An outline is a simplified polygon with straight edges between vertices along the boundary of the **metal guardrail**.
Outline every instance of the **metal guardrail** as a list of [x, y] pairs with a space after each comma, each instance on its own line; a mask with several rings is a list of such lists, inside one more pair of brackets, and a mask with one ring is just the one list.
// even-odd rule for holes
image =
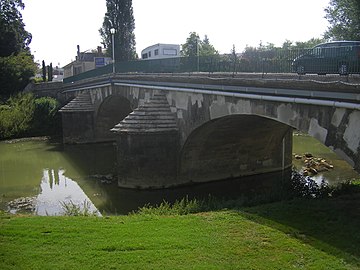
[[[244, 72], [257, 73], [297, 73], [301, 75], [306, 74], [338, 74], [343, 75], [356, 74], [360, 74], [360, 46], [345, 46], [343, 47], [318, 48], [298, 50], [288, 50], [280, 49], [247, 51], [240, 55], [225, 55], [190, 57], [183, 57], [148, 60], [140, 60], [121, 62], [115, 63], [115, 69], [116, 73], [181, 73], [204, 72], [212, 73], [219, 72], [240, 73]], [[89, 71], [70, 77], [63, 79], [64, 83], [69, 83], [112, 73], [112, 64], [107, 66]]]

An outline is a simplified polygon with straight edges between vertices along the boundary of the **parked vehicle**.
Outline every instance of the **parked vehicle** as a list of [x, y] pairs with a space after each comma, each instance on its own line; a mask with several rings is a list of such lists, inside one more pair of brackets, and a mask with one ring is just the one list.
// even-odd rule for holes
[[354, 73], [360, 73], [360, 41], [334, 41], [336, 42], [331, 42], [320, 44], [306, 51], [298, 57], [293, 60], [292, 67], [293, 72], [300, 74], [313, 73], [321, 75], [330, 74], [335, 74], [346, 75]]

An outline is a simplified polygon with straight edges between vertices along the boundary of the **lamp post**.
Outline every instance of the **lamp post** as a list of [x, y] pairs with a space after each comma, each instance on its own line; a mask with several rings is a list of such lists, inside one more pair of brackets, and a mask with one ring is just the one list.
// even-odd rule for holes
[[114, 38], [115, 30], [116, 29], [112, 28], [111, 27], [110, 32], [112, 36], [112, 51], [113, 65], [112, 69], [114, 74], [115, 74], [115, 57], [114, 42]]
[[200, 60], [199, 45], [199, 38], [197, 38], [197, 70], [199, 73], [200, 62], [199, 64]]

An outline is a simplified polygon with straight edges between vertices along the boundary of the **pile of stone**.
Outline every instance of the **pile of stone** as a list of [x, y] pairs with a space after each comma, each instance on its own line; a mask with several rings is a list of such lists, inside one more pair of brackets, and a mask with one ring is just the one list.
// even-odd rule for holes
[[9, 211], [12, 212], [34, 212], [35, 210], [35, 198], [33, 197], [22, 197], [9, 202], [8, 203]]
[[304, 176], [313, 176], [318, 174], [319, 173], [331, 170], [335, 167], [323, 158], [315, 157], [310, 153], [306, 153], [302, 155], [298, 155], [296, 154], [294, 155], [295, 159], [302, 160], [304, 165], [302, 168], [302, 172]]

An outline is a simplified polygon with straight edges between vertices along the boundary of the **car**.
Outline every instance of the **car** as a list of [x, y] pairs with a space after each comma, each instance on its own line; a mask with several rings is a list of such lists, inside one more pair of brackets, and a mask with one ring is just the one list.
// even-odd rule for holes
[[356, 73], [360, 73], [360, 41], [334, 41], [332, 42], [322, 43], [306, 51], [292, 61], [292, 70], [300, 75], [303, 75], [309, 73], [313, 73], [321, 75], [334, 74], [346, 75]]

